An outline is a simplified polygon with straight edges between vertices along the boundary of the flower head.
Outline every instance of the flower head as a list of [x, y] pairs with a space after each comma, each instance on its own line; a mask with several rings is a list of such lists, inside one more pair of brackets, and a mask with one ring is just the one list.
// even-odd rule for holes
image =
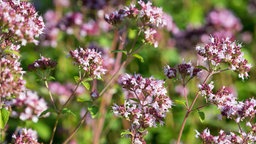
[[102, 75], [103, 75], [106, 73], [106, 69], [103, 68], [103, 60], [100, 52], [98, 52], [94, 49], [86, 49], [80, 48], [72, 51], [71, 49], [70, 54], [71, 56], [80, 67], [87, 73], [89, 77], [97, 78], [100, 79]]
[[0, 92], [1, 98], [5, 98], [8, 99], [12, 97], [13, 96], [18, 96], [25, 88], [25, 80], [23, 80], [23, 74], [25, 73], [20, 66], [20, 62], [17, 59], [13, 58], [9, 58], [3, 57], [1, 58], [0, 59]]
[[167, 95], [167, 91], [164, 87], [164, 81], [153, 79], [155, 78], [144, 78], [140, 75], [133, 75], [125, 74], [120, 77], [119, 82], [122, 86], [127, 92], [126, 99], [124, 105], [114, 105], [112, 108], [115, 115], [118, 116], [123, 117], [131, 122], [131, 132], [135, 132], [134, 135], [138, 140], [142, 141], [143, 135], [137, 130], [140, 129], [146, 130], [146, 128], [151, 127], [155, 127], [159, 124], [162, 125], [167, 112], [172, 107], [172, 102]]
[[32, 144], [40, 144], [37, 139], [37, 132], [31, 129], [22, 128], [18, 130], [17, 133], [12, 135], [13, 140], [15, 144], [23, 144], [27, 143]]
[[14, 117], [17, 116], [22, 120], [24, 121], [27, 120], [32, 120], [33, 122], [37, 122], [39, 117], [43, 111], [44, 111], [48, 108], [47, 105], [46, 101], [42, 98], [39, 98], [36, 92], [29, 91], [25, 91], [27, 92], [22, 93], [16, 98], [12, 100], [12, 105], [14, 110], [12, 114]]
[[223, 38], [215, 36], [211, 37], [209, 42], [203, 46], [197, 46], [196, 49], [197, 50], [199, 55], [203, 57], [207, 61], [209, 61], [210, 65], [209, 67], [212, 67], [216, 69], [221, 65], [219, 64], [228, 64], [230, 69], [239, 73], [239, 77], [243, 79], [248, 77], [248, 73], [251, 67], [252, 67], [245, 58], [244, 59], [243, 53], [241, 50], [241, 44], [238, 44], [234, 41], [232, 41], [228, 38]]
[[37, 60], [28, 66], [29, 71], [30, 70], [34, 70], [39, 69], [43, 70], [51, 68], [54, 68], [55, 67], [57, 63], [49, 58], [44, 58], [46, 57], [41, 56], [41, 58]]
[[42, 34], [44, 27], [44, 23], [42, 17], [38, 15], [35, 9], [31, 3], [17, 0], [2, 1], [2, 0], [0, 2], [0, 21], [4, 26], [1, 30], [1, 37], [5, 38], [6, 39], [10, 39], [9, 36], [11, 36], [11, 40], [14, 42], [21, 42], [22, 45], [26, 45], [27, 42], [32, 42], [36, 44], [39, 42], [35, 39], [35, 38]]

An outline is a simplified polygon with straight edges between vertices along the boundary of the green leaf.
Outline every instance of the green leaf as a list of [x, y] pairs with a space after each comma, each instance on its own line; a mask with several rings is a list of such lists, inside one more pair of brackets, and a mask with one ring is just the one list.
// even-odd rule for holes
[[77, 118], [76, 114], [71, 111], [70, 109], [66, 108], [65, 107], [62, 111], [62, 114], [66, 114], [74, 116], [76, 118]]
[[128, 33], [128, 37], [131, 39], [134, 39], [136, 37], [137, 33], [137, 31], [135, 30], [129, 29]]
[[204, 112], [198, 110], [199, 118], [202, 123], [203, 123], [205, 119], [205, 116]]
[[94, 79], [92, 78], [86, 78], [82, 81], [92, 81]]
[[89, 105], [88, 110], [90, 113], [93, 119], [94, 118], [96, 117], [99, 110], [100, 109], [96, 106], [90, 106]]
[[48, 113], [56, 113], [56, 111], [54, 109], [50, 108], [48, 109], [47, 109], [41, 113], [39, 117], [41, 117]]
[[195, 67], [198, 68], [208, 71], [209, 70], [205, 67], [200, 65]]
[[130, 130], [126, 130], [122, 132], [121, 133], [121, 137], [123, 137], [127, 135], [133, 135], [132, 132], [128, 131]]
[[7, 109], [3, 108], [1, 108], [0, 111], [0, 129], [3, 129], [7, 123], [9, 119], [10, 113]]
[[144, 61], [143, 57], [138, 54], [133, 54], [133, 58], [134, 57], [138, 59], [143, 63], [144, 63]]
[[82, 81], [83, 86], [88, 90], [90, 90], [90, 83], [85, 81]]
[[127, 51], [125, 50], [114, 50], [110, 52], [115, 53], [121, 52], [126, 55], [127, 55]]
[[21, 56], [20, 53], [14, 50], [7, 49], [3, 51], [7, 54], [13, 54], [17, 56]]
[[76, 76], [74, 76], [74, 79], [77, 84], [80, 80], [80, 77]]
[[186, 106], [186, 102], [183, 100], [175, 100], [175, 103]]

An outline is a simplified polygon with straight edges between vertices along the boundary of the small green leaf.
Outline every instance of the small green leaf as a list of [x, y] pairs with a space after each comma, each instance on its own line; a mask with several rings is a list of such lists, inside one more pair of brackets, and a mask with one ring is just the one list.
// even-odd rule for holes
[[1, 108], [0, 111], [0, 129], [3, 129], [7, 123], [9, 119], [10, 113], [7, 109], [3, 108]]
[[56, 111], [54, 109], [50, 108], [46, 110], [41, 113], [39, 117], [41, 117], [48, 113], [56, 113]]
[[55, 78], [56, 77], [50, 76], [48, 80], [55, 80]]
[[138, 59], [143, 63], [144, 63], [144, 61], [143, 57], [138, 54], [133, 54], [133, 58], [134, 57]]
[[82, 81], [92, 81], [94, 79], [92, 78], [86, 78]]
[[128, 37], [131, 39], [134, 39], [136, 37], [137, 31], [135, 30], [129, 29], [128, 33]]
[[82, 82], [82, 83], [84, 87], [88, 90], [90, 90], [90, 83], [85, 81]]
[[80, 80], [80, 77], [76, 76], [74, 76], [74, 79], [77, 84]]
[[66, 108], [65, 108], [62, 110], [62, 114], [69, 114], [75, 117], [76, 118], [77, 118], [76, 114], [71, 111], [70, 109]]
[[198, 68], [208, 71], [209, 70], [205, 67], [201, 65], [195, 67]]
[[14, 50], [7, 49], [3, 51], [7, 54], [13, 54], [17, 56], [21, 56], [20, 53]]
[[186, 106], [186, 102], [183, 100], [175, 100], [175, 103]]
[[122, 132], [121, 133], [121, 137], [123, 137], [127, 135], [133, 135], [132, 132], [128, 131], [130, 130], [126, 130]]
[[204, 112], [198, 110], [199, 118], [202, 123], [203, 123], [205, 119], [205, 116]]
[[115, 53], [121, 52], [126, 55], [127, 55], [127, 51], [125, 50], [114, 50], [110, 52]]
[[93, 119], [94, 118], [96, 117], [99, 110], [100, 109], [96, 106], [90, 106], [89, 105], [88, 110], [90, 113]]

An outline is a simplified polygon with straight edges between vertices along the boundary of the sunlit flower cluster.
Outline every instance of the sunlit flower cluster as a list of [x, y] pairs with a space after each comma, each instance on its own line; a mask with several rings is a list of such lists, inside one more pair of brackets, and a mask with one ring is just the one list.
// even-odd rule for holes
[[39, 70], [44, 70], [48, 69], [53, 68], [55, 67], [57, 63], [49, 58], [44, 58], [46, 57], [41, 56], [41, 58], [37, 60], [28, 66], [28, 69], [32, 71], [33, 70], [37, 70], [41, 69]]
[[22, 45], [26, 45], [26, 43], [31, 42], [37, 44], [38, 42], [35, 38], [39, 36], [43, 31], [44, 27], [44, 23], [42, 17], [37, 14], [34, 7], [31, 3], [27, 2], [21, 2], [18, 0], [3, 1], [1, 0], [0, 3], [0, 23], [2, 24], [1, 29], [1, 35], [2, 39], [10, 40], [13, 42], [21, 43]]
[[25, 92], [20, 94], [17, 98], [12, 100], [13, 111], [12, 115], [15, 117], [19, 117], [20, 119], [24, 121], [27, 120], [32, 120], [33, 122], [37, 122], [41, 113], [47, 109], [48, 107], [46, 102], [43, 98], [39, 98], [39, 97], [36, 92], [33, 92], [29, 90]]
[[22, 129], [18, 129], [17, 133], [16, 133], [12, 135], [13, 141], [13, 143], [18, 144], [40, 144], [37, 139], [38, 139], [37, 132], [31, 129], [21, 128]]
[[156, 7], [152, 6], [152, 4], [153, 3], [149, 2], [146, 3], [140, 0], [139, 2], [138, 0], [138, 7], [135, 6], [137, 5], [132, 4], [129, 6], [119, 10], [112, 12], [111, 14], [105, 15], [105, 20], [109, 23], [113, 25], [117, 24], [121, 22], [127, 18], [138, 19], [143, 23], [143, 24], [139, 26], [140, 28], [144, 33], [145, 37], [145, 41], [149, 43], [150, 44], [154, 45], [154, 47], [158, 47], [158, 43], [156, 39], [157, 33], [156, 27], [159, 28], [163, 27], [167, 25], [166, 21], [164, 18], [164, 14], [161, 8]]
[[103, 60], [100, 52], [98, 52], [94, 49], [86, 49], [80, 48], [78, 49], [69, 51], [71, 56], [75, 61], [87, 74], [87, 76], [94, 78], [100, 79], [102, 75], [103, 75], [106, 73], [106, 69], [103, 68]]
[[[1, 58], [0, 59], [0, 94], [1, 98], [10, 99], [12, 97], [18, 96], [25, 88], [25, 81], [23, 80], [23, 76], [24, 72], [20, 66], [20, 62], [17, 60], [13, 58], [9, 58], [3, 57]], [[1, 100], [4, 101], [3, 99]]]
[[196, 49], [197, 50], [199, 55], [203, 57], [205, 61], [209, 62], [209, 68], [212, 69], [216, 70], [216, 69], [220, 68], [220, 64], [228, 64], [229, 66], [228, 68], [239, 73], [239, 77], [243, 79], [248, 77], [248, 73], [250, 69], [252, 66], [247, 61], [244, 57], [244, 55], [242, 51], [241, 50], [241, 44], [237, 44], [235, 41], [231, 41], [227, 36], [227, 38], [215, 37], [211, 37], [209, 43], [208, 43], [203, 46], [197, 46]]
[[198, 133], [200, 132], [196, 131], [197, 134], [196, 135], [197, 138], [201, 138], [202, 139], [204, 143], [209, 144], [221, 144], [219, 143], [224, 144], [240, 144], [244, 142], [242, 137], [232, 132], [230, 132], [230, 134], [225, 133], [223, 130], [220, 130], [219, 135], [215, 136], [211, 135], [210, 131], [209, 129], [205, 129], [202, 133]]
[[143, 138], [144, 133], [139, 132], [138, 130], [141, 129], [146, 131], [146, 128], [151, 127], [156, 127], [158, 124], [163, 125], [166, 114], [172, 105], [172, 101], [170, 99], [167, 95], [167, 91], [164, 86], [164, 81], [153, 79], [155, 78], [144, 78], [139, 74], [133, 75], [125, 74], [120, 77], [119, 82], [122, 86], [127, 92], [124, 105], [119, 105], [115, 104], [112, 108], [115, 115], [117, 116], [124, 117], [126, 120], [131, 121], [131, 126], [130, 130], [136, 138], [142, 142], [144, 141]]
[[252, 98], [244, 101], [238, 101], [236, 96], [226, 87], [223, 87], [220, 89], [215, 93], [212, 91], [214, 87], [213, 83], [211, 82], [212, 83], [208, 84], [199, 85], [200, 93], [203, 96], [210, 102], [215, 104], [221, 112], [222, 116], [235, 120], [238, 124], [241, 120], [242, 121], [247, 118], [251, 118], [255, 117], [256, 111], [256, 100]]

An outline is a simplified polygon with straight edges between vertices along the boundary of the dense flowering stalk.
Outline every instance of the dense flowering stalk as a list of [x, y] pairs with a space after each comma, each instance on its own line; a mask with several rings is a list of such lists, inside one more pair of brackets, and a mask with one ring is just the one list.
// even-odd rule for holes
[[36, 92], [33, 92], [28, 90], [28, 91], [25, 92], [20, 94], [18, 97], [12, 100], [13, 111], [12, 114], [15, 118], [16, 117], [18, 116], [21, 120], [25, 121], [26, 120], [32, 120], [33, 122], [37, 122], [39, 117], [43, 111], [44, 111], [48, 108], [47, 105], [46, 101], [42, 98], [39, 98]]
[[16, 59], [11, 57], [1, 57], [0, 60], [0, 94], [1, 98], [3, 98], [1, 102], [9, 99], [13, 97], [14, 96], [18, 96], [25, 88], [25, 81], [23, 80], [23, 76], [24, 72], [20, 66], [20, 62]]
[[18, 130], [16, 134], [13, 134], [12, 139], [13, 137], [13, 143], [18, 144], [40, 144], [37, 139], [38, 139], [37, 136], [37, 132], [31, 129], [22, 128]]
[[172, 102], [166, 94], [168, 93], [164, 87], [164, 81], [153, 79], [155, 78], [144, 78], [139, 75], [133, 75], [125, 74], [120, 77], [119, 82], [126, 91], [127, 91], [124, 105], [119, 105], [115, 104], [112, 108], [115, 115], [118, 116], [123, 117], [127, 120], [131, 122], [130, 132], [132, 133], [132, 142], [137, 144], [141, 143], [145, 143], [143, 136], [147, 133], [146, 129], [149, 127], [156, 127], [158, 124], [163, 125], [165, 116], [169, 109], [172, 105]]
[[27, 2], [21, 2], [18, 0], [3, 1], [1, 0], [0, 3], [0, 12], [1, 34], [0, 36], [1, 40], [9, 40], [16, 43], [20, 43], [20, 41], [22, 45], [26, 45], [27, 42], [32, 42], [36, 44], [37, 44], [37, 40], [35, 38], [39, 36], [43, 31], [44, 27], [44, 23], [42, 17], [38, 15], [35, 9], [31, 3]]
[[239, 73], [239, 77], [243, 79], [248, 77], [248, 73], [251, 67], [251, 66], [243, 56], [243, 52], [241, 50], [241, 44], [237, 44], [235, 41], [231, 41], [227, 36], [227, 38], [219, 37], [213, 36], [215, 37], [211, 37], [209, 42], [203, 46], [197, 46], [196, 49], [197, 50], [199, 55], [203, 57], [205, 61], [209, 62], [209, 68], [212, 70], [218, 70], [222, 67], [219, 66], [222, 64], [228, 64], [229, 66], [228, 68]]
[[115, 11], [108, 15], [105, 15], [105, 20], [109, 23], [113, 25], [115, 25], [121, 22], [125, 19], [128, 18], [136, 20], [139, 19], [142, 24], [138, 24], [140, 29], [144, 32], [145, 41], [150, 44], [154, 45], [154, 47], [158, 47], [158, 43], [156, 39], [157, 35], [157, 31], [156, 28], [161, 28], [167, 25], [165, 18], [165, 16], [161, 8], [156, 7], [152, 6], [152, 5], [151, 1], [146, 3], [140, 0], [139, 2], [138, 0], [138, 7], [135, 6], [137, 5], [132, 4], [129, 6], [124, 8], [117, 11]]
[[106, 69], [103, 68], [103, 60], [100, 52], [98, 52], [94, 49], [86, 49], [80, 48], [72, 51], [71, 49], [70, 54], [71, 56], [75, 61], [86, 73], [88, 77], [97, 78], [95, 79], [100, 79], [102, 75], [103, 75], [106, 73]]

